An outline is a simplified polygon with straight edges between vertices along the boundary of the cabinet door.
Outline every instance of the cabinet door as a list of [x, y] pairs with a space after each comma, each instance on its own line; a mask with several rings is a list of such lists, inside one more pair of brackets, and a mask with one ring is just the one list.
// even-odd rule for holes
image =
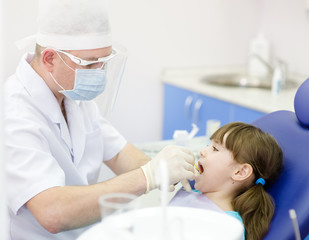
[[233, 121], [240, 121], [250, 123], [265, 114], [265, 113], [244, 107], [207, 96], [194, 93], [190, 91], [167, 84], [164, 84], [164, 96], [163, 119], [163, 139], [172, 139], [175, 130], [186, 130], [190, 132], [192, 128], [192, 123], [195, 123], [199, 128], [198, 136], [202, 136], [206, 134], [206, 124], [207, 120], [214, 119], [221, 121], [221, 126]]
[[266, 114], [266, 113], [251, 109], [234, 104], [231, 104], [231, 113], [233, 121], [242, 121], [240, 122], [250, 123]]
[[195, 100], [196, 95], [190, 91], [176, 87], [164, 83], [164, 95], [163, 118], [163, 134], [162, 139], [172, 139], [173, 137], [174, 130], [186, 130], [190, 133], [192, 126], [192, 106]]
[[231, 121], [232, 121], [230, 111], [230, 103], [223, 101], [207, 96], [200, 95], [199, 94], [198, 99], [202, 99], [203, 105], [200, 110], [198, 117], [199, 126], [200, 130], [198, 134], [201, 135], [205, 135], [206, 133], [206, 124], [207, 120], [214, 119], [218, 120], [221, 122], [221, 126]]
[[199, 127], [199, 131], [196, 136], [201, 136], [205, 135], [206, 131], [206, 124], [207, 120], [211, 119], [215, 119], [220, 121], [222, 125], [232, 121], [230, 111], [230, 104], [226, 102], [210, 97], [194, 93], [190, 91], [166, 84], [164, 84], [164, 95], [163, 128], [163, 139], [172, 139], [175, 130], [186, 130], [190, 132], [192, 128], [192, 123], [194, 123]]

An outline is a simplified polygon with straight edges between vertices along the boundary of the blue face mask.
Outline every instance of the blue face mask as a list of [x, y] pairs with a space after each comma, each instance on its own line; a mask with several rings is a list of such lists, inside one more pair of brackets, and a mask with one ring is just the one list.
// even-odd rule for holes
[[63, 89], [63, 90], [58, 92], [63, 94], [67, 97], [73, 100], [91, 100], [93, 99], [102, 93], [103, 93], [106, 85], [106, 72], [105, 70], [97, 69], [76, 69], [75, 72], [75, 79], [74, 88], [71, 90], [65, 90], [55, 79], [51, 73], [50, 74], [55, 82], [59, 87]]
[[105, 70], [97, 69], [76, 69], [75, 72], [75, 79], [74, 88], [71, 90], [66, 90], [58, 91], [73, 100], [91, 100], [95, 98], [102, 93], [103, 93], [106, 85], [106, 74]]
[[107, 80], [106, 79], [106, 70], [100, 69], [73, 69], [64, 62], [62, 58], [61, 58], [64, 63], [72, 70], [75, 72], [75, 77], [74, 88], [71, 90], [65, 90], [56, 80], [51, 73], [49, 73], [54, 81], [62, 90], [58, 91], [67, 97], [73, 100], [92, 100], [103, 92], [105, 88]]

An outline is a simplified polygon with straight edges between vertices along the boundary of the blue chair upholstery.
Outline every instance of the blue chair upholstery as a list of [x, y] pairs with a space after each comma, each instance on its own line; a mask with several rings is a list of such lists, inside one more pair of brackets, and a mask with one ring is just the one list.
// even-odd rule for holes
[[268, 187], [267, 189], [274, 199], [276, 206], [275, 214], [271, 224], [269, 232], [264, 239], [269, 240], [279, 239], [282, 240], [295, 240], [293, 225], [289, 217], [289, 209], [295, 209], [301, 233], [303, 239], [309, 234], [309, 78], [299, 87], [295, 96], [294, 103], [295, 113], [290, 111], [279, 111], [268, 114], [256, 120], [252, 124], [271, 134], [277, 140], [283, 151], [283, 171], [278, 180], [273, 185]]

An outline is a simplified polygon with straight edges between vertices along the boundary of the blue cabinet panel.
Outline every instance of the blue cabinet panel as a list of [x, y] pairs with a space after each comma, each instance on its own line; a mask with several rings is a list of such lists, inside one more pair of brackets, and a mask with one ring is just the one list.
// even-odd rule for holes
[[250, 123], [259, 118], [266, 114], [265, 113], [251, 109], [237, 105], [233, 105], [235, 104], [231, 105], [231, 113], [233, 121], [239, 121], [243, 122]]
[[219, 100], [211, 97], [200, 95], [200, 99], [202, 99], [203, 103], [203, 105], [199, 114], [199, 120], [198, 125], [200, 129], [199, 134], [200, 135], [205, 135], [206, 133], [206, 124], [207, 120], [211, 119], [215, 119], [220, 121], [222, 126], [223, 125], [231, 121], [229, 109], [230, 109], [230, 104], [224, 101]]
[[164, 86], [164, 95], [163, 118], [163, 139], [172, 139], [174, 130], [178, 129], [190, 131], [191, 129], [191, 108], [192, 103], [186, 108], [185, 104], [187, 99], [187, 105], [189, 105], [190, 98], [195, 99], [195, 94], [189, 91], [166, 84]]
[[220, 121], [222, 126], [223, 125], [233, 121], [240, 121], [249, 123], [265, 114], [265, 113], [257, 111], [234, 104], [214, 98], [192, 92], [188, 90], [173, 86], [168, 84], [164, 84], [164, 95], [163, 118], [163, 128], [162, 139], [172, 139], [175, 130], [186, 130], [190, 132], [192, 128], [192, 123], [195, 123], [200, 129], [197, 136], [206, 135], [206, 122], [210, 119], [215, 119]]

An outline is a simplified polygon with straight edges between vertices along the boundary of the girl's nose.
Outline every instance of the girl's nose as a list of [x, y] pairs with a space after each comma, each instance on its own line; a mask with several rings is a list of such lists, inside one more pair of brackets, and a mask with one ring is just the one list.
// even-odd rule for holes
[[208, 147], [203, 148], [201, 151], [200, 149], [200, 154], [202, 158], [203, 156], [203, 159], [206, 155], [206, 148]]

